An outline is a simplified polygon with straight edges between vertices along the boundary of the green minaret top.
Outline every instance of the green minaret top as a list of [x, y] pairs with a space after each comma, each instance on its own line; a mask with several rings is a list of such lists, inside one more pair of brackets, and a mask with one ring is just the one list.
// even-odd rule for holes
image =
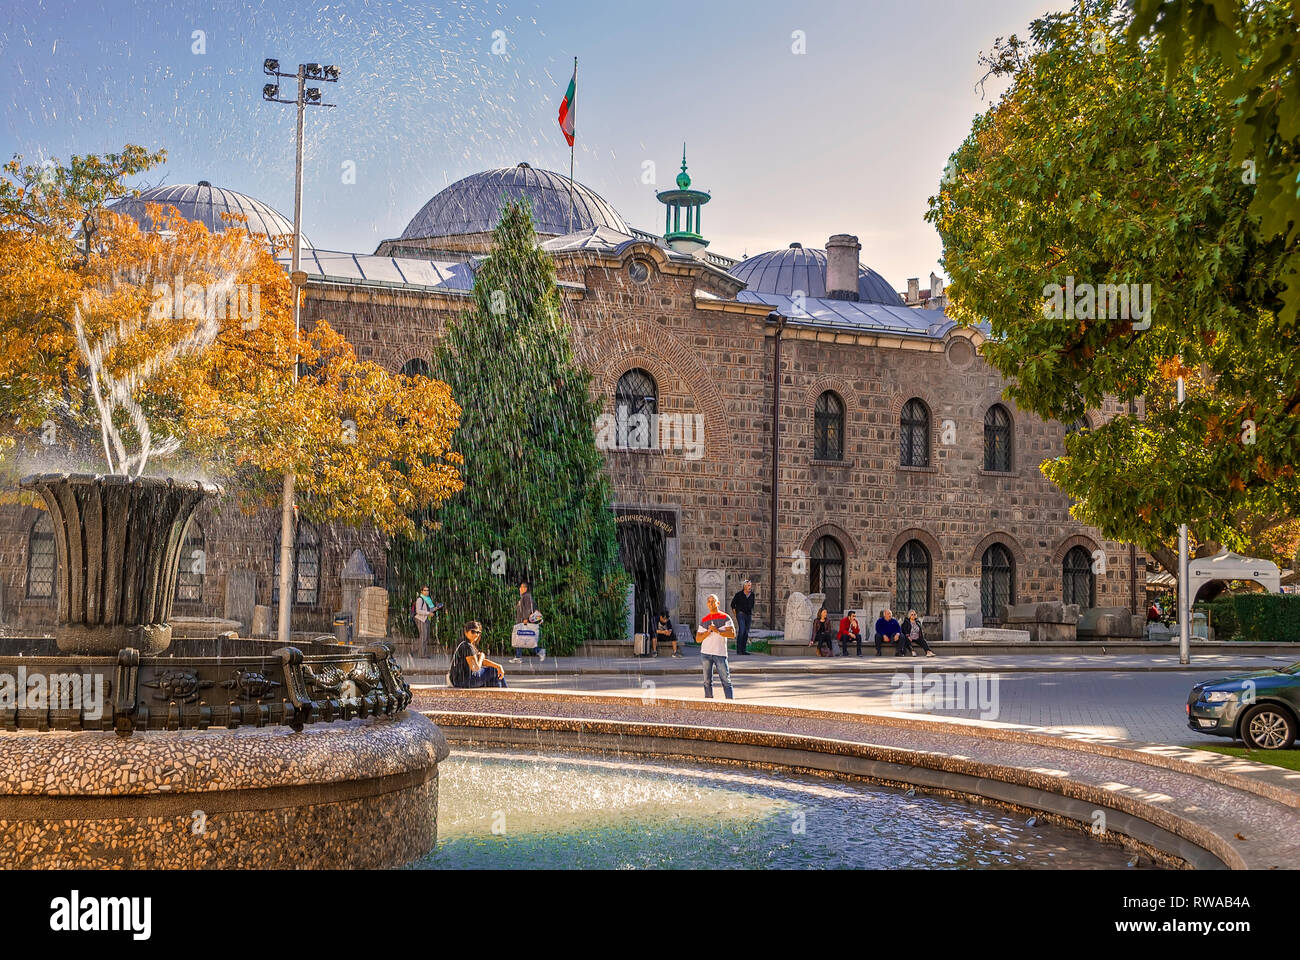
[[691, 179], [687, 171], [686, 146], [684, 142], [681, 170], [676, 177], [676, 189], [665, 190], [658, 193], [656, 198], [665, 205], [665, 239], [671, 248], [683, 253], [695, 254], [707, 247], [708, 243], [700, 234], [700, 210], [711, 198], [709, 193], [691, 189]]

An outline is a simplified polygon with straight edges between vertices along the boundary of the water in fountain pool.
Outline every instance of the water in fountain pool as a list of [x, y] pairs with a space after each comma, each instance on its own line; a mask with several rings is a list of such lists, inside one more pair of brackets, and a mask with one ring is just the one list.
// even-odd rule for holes
[[701, 867], [780, 868], [1124, 868], [1133, 855], [1121, 846], [1099, 842], [1085, 833], [1041, 822], [1027, 827], [1024, 816], [999, 808], [869, 784], [684, 761], [462, 748], [439, 766], [438, 848], [414, 866], [425, 868], [507, 868], [652, 869]]

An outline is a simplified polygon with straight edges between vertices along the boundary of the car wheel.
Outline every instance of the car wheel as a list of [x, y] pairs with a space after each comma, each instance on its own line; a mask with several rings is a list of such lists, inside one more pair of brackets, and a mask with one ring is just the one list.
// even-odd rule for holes
[[1247, 710], [1242, 716], [1239, 729], [1241, 738], [1249, 748], [1265, 750], [1287, 749], [1293, 745], [1297, 733], [1296, 722], [1286, 710], [1271, 704], [1258, 704]]

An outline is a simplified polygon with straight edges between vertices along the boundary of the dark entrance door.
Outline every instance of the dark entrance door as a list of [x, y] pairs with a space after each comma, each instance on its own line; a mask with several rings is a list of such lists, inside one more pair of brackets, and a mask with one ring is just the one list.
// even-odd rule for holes
[[665, 532], [650, 524], [635, 522], [619, 522], [618, 529], [620, 560], [634, 583], [635, 631], [643, 633], [652, 633], [652, 624], [659, 611], [663, 609], [663, 590], [666, 550]]

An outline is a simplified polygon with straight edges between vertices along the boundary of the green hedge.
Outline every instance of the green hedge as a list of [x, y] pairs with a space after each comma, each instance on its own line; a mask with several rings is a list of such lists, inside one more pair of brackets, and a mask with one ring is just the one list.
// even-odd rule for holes
[[1196, 605], [1208, 609], [1217, 639], [1228, 640], [1266, 642], [1300, 642], [1300, 595], [1251, 593], [1232, 596], [1210, 603]]

